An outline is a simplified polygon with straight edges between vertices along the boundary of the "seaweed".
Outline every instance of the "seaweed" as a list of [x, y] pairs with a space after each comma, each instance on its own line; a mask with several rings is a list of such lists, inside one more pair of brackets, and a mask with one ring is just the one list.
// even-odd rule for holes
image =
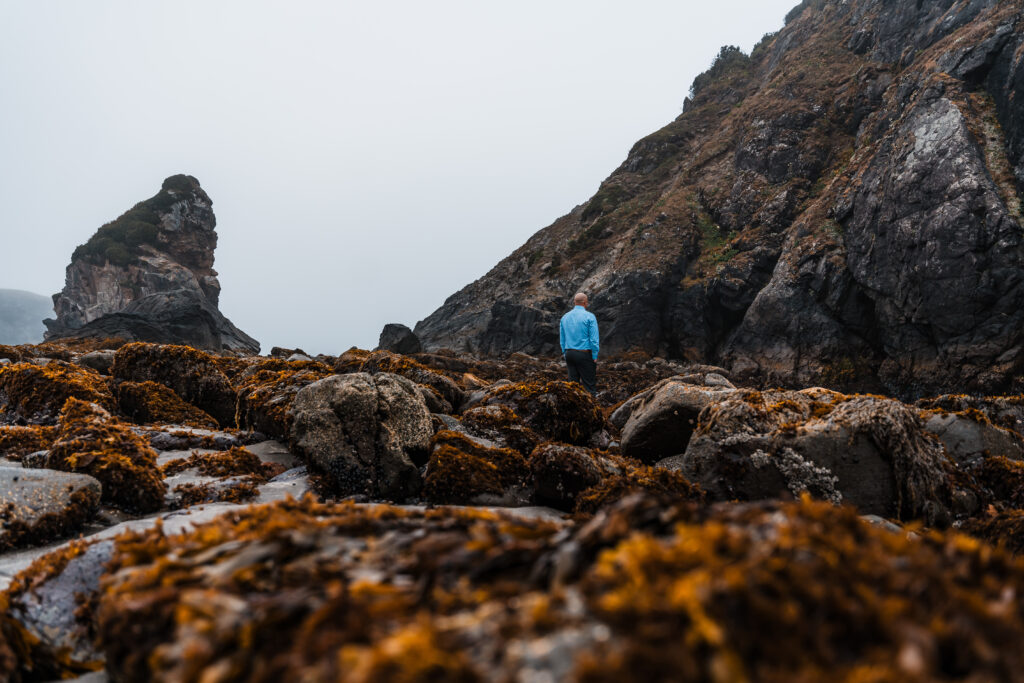
[[200, 428], [218, 428], [217, 421], [200, 409], [184, 401], [171, 389], [162, 384], [151, 381], [143, 382], [122, 382], [116, 386], [117, 401], [121, 413], [137, 424], [152, 424], [157, 423], [182, 425]]
[[239, 427], [258, 430], [276, 438], [288, 439], [292, 422], [291, 408], [297, 393], [304, 387], [335, 373], [327, 366], [315, 361], [301, 361], [289, 362], [278, 359], [262, 359], [238, 375], [235, 386], [237, 391], [236, 421]]
[[43, 366], [27, 363], [20, 363], [0, 368], [0, 413], [10, 413], [30, 423], [53, 424], [66, 401], [71, 397], [100, 405], [106, 409], [113, 410], [115, 406], [114, 399], [105, 379], [95, 371], [64, 362], [54, 360]]
[[227, 378], [218, 368], [212, 356], [191, 347], [178, 345], [164, 345], [135, 342], [121, 347], [116, 353], [111, 372], [116, 381], [142, 382], [153, 381], [164, 385], [173, 390], [183, 400], [199, 408], [211, 416], [223, 427], [235, 427], [235, 392]]
[[488, 494], [499, 496], [509, 488], [524, 485], [529, 473], [526, 460], [519, 452], [505, 448], [494, 448], [482, 445], [455, 431], [443, 430], [433, 436], [431, 444], [431, 453], [424, 476], [423, 496], [433, 503], [468, 504], [481, 495]]
[[252, 475], [263, 481], [283, 472], [283, 466], [275, 463], [265, 463], [257, 456], [243, 447], [235, 447], [228, 450], [214, 453], [193, 453], [189, 457], [170, 461], [161, 468], [163, 476], [170, 476], [195, 467], [202, 476], [220, 477], [243, 475]]
[[14, 460], [18, 460], [22, 457], [31, 453], [50, 448], [56, 436], [57, 430], [56, 426], [45, 426], [29, 425], [27, 426], [0, 426], [0, 457], [5, 457]]
[[46, 466], [52, 469], [89, 474], [102, 483], [102, 502], [133, 512], [146, 513], [161, 508], [166, 489], [159, 472], [156, 453], [128, 427], [97, 406], [74, 398], [69, 398], [61, 414], [59, 432], [46, 460]]
[[489, 390], [484, 400], [484, 405], [505, 405], [514, 411], [528, 427], [551, 440], [580, 445], [586, 444], [592, 435], [604, 427], [606, 423], [603, 415], [592, 397], [579, 384], [561, 381], [543, 382], [525, 382], [509, 384]]

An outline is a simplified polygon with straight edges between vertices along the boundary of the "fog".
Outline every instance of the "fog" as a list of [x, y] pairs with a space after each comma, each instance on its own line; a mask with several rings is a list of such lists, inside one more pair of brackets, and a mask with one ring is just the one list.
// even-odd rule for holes
[[159, 190], [162, 179], [177, 172], [195, 175], [214, 202], [219, 238], [216, 262], [222, 286], [221, 311], [269, 350], [273, 344], [335, 354], [353, 345], [372, 348], [385, 322], [416, 323], [542, 228], [587, 199], [623, 159], [634, 142], [677, 117], [690, 84], [726, 43], [748, 50], [767, 32], [778, 30], [795, 0], [720, 0], [706, 3], [653, 1], [367, 2], [180, 0], [170, 3], [129, 0], [0, 0], [0, 286], [48, 295], [61, 290], [70, 253], [101, 225]]

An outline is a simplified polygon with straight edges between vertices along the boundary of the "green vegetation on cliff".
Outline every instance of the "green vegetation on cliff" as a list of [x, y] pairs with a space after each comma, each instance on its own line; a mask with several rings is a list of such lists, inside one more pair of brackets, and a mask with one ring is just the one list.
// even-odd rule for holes
[[167, 178], [163, 183], [160, 191], [154, 196], [137, 204], [116, 219], [104, 225], [84, 244], [77, 247], [72, 256], [73, 261], [86, 260], [97, 264], [108, 263], [120, 266], [128, 265], [140, 252], [140, 246], [156, 244], [160, 223], [160, 215], [165, 212], [186, 193], [199, 187], [198, 180], [191, 176], [179, 174]]

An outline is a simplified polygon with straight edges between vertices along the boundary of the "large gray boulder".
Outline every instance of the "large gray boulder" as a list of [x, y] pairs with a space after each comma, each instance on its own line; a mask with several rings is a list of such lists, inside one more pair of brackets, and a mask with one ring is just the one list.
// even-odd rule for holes
[[339, 495], [366, 494], [379, 499], [400, 500], [416, 494], [422, 484], [416, 462], [425, 462], [433, 430], [430, 415], [416, 384], [403, 377], [389, 373], [333, 375], [308, 385], [297, 393], [293, 407], [294, 420], [291, 432], [292, 448], [315, 471], [325, 474]]
[[730, 396], [735, 392], [735, 388], [720, 376], [714, 374], [709, 387], [703, 376], [692, 375], [668, 378], [629, 400], [613, 414], [613, 424], [628, 409], [628, 417], [622, 427], [621, 449], [623, 454], [650, 464], [669, 456], [684, 453], [696, 426], [698, 416], [705, 407]]
[[32, 543], [39, 544], [77, 531], [96, 512], [101, 496], [101, 483], [91, 476], [44, 469], [31, 470], [18, 467], [0, 467], [0, 551]]
[[796, 392], [741, 392], [708, 408], [683, 457], [660, 463], [680, 470], [717, 500], [757, 500], [810, 494], [814, 497], [856, 505], [863, 514], [926, 520], [933, 525], [947, 522], [953, 507], [969, 505], [964, 492], [955, 492], [948, 474], [951, 463], [940, 442], [927, 433], [917, 410], [897, 401], [870, 396], [845, 396], [819, 389]]

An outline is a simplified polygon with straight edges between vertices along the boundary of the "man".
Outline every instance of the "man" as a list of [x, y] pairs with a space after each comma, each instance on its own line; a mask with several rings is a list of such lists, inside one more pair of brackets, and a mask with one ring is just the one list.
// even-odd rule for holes
[[574, 308], [562, 317], [560, 323], [560, 344], [567, 366], [570, 381], [581, 382], [586, 390], [592, 394], [596, 395], [596, 362], [599, 350], [599, 335], [596, 317], [587, 310], [588, 298], [584, 293], [577, 293], [574, 297]]

